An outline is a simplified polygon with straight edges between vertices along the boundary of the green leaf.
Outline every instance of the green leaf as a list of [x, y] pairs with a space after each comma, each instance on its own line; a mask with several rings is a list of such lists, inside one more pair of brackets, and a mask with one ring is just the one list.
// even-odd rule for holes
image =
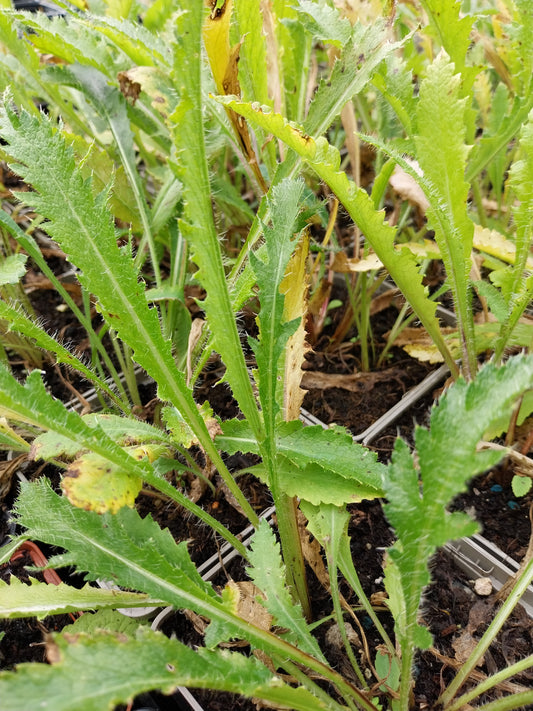
[[75, 565], [79, 571], [87, 570], [86, 579], [93, 580], [99, 578], [112, 581], [124, 588], [139, 590], [175, 606], [205, 612], [207, 606], [222, 607], [218, 597], [211, 586], [202, 580], [189, 556], [186, 543], [176, 544], [168, 530], [163, 531], [149, 516], [142, 519], [135, 510], [126, 507], [114, 514], [99, 514], [74, 508], [67, 499], [56, 495], [44, 479], [24, 486], [16, 505], [16, 513], [19, 523], [27, 528], [30, 537], [64, 549], [68, 552], [59, 558], [62, 565]]
[[165, 42], [161, 34], [152, 32], [139, 22], [132, 22], [128, 20], [93, 15], [89, 20], [91, 25], [94, 29], [93, 34], [98, 37], [106, 37], [137, 66], [169, 65], [171, 61], [171, 46]]
[[150, 469], [147, 463], [137, 461], [118, 445], [101, 430], [87, 425], [76, 412], [67, 410], [61, 401], [54, 399], [46, 390], [38, 371], [33, 371], [28, 377], [25, 384], [21, 385], [4, 366], [0, 363], [0, 391], [2, 395], [0, 402], [0, 414], [8, 418], [40, 428], [49, 430], [65, 438], [69, 442], [76, 442], [79, 449], [85, 448], [95, 452], [116, 465], [141, 477], [149, 473]]
[[[378, 462], [376, 454], [359, 444], [354, 442], [352, 436], [343, 428], [335, 427], [324, 430], [320, 425], [305, 427], [298, 421], [278, 424], [276, 435], [276, 451], [283, 456], [281, 462], [286, 472], [287, 479], [281, 483], [292, 491], [295, 487], [302, 487], [295, 494], [306, 499], [309, 493], [315, 501], [319, 497], [326, 497], [321, 500], [333, 503], [339, 499], [344, 501], [353, 500], [361, 491], [361, 498], [374, 498], [382, 495], [382, 479], [386, 470], [384, 466]], [[241, 420], [233, 420], [222, 423], [223, 434], [216, 436], [216, 443], [229, 453], [244, 452], [259, 453], [259, 448], [247, 423]], [[316, 483], [312, 490], [307, 488], [306, 479], [307, 475]], [[342, 487], [343, 495], [336, 488], [328, 477], [334, 477], [338, 487]], [[348, 499], [343, 498], [347, 493]]]
[[259, 107], [238, 101], [231, 97], [217, 97], [217, 101], [229, 107], [249, 120], [256, 123], [282, 140], [308, 163], [336, 194], [346, 208], [354, 222], [358, 225], [377, 255], [415, 311], [443, 355], [452, 372], [457, 372], [457, 367], [448, 350], [440, 332], [439, 324], [435, 316], [436, 304], [431, 302], [427, 297], [414, 256], [407, 248], [399, 251], [394, 248], [395, 229], [384, 222], [384, 212], [375, 210], [373, 200], [364, 189], [360, 188], [347, 178], [346, 174], [339, 172], [340, 158], [338, 151], [323, 138], [315, 139], [266, 107]]
[[298, 326], [299, 320], [286, 322], [284, 316], [285, 297], [279, 289], [286, 273], [289, 261], [294, 249], [294, 235], [295, 225], [303, 190], [303, 182], [285, 180], [273, 189], [270, 204], [271, 226], [264, 225], [266, 248], [265, 261], [251, 252], [250, 257], [251, 266], [255, 273], [259, 292], [260, 308], [257, 318], [259, 329], [259, 339], [248, 339], [255, 353], [257, 364], [257, 375], [259, 394], [265, 427], [265, 438], [267, 445], [274, 440], [277, 415], [282, 409], [284, 397], [284, 373], [287, 342]]
[[469, 14], [463, 14], [461, 10], [461, 3], [457, 0], [422, 0], [422, 4], [428, 12], [432, 29], [442, 48], [446, 50], [452, 61], [456, 66], [457, 71], [461, 73], [469, 88], [478, 69], [464, 67], [471, 40], [470, 36], [475, 18]]
[[180, 98], [177, 108], [167, 119], [175, 151], [170, 165], [183, 186], [184, 213], [180, 225], [180, 232], [188, 241], [194, 261], [200, 270], [194, 275], [206, 289], [207, 297], [202, 303], [213, 337], [213, 347], [220, 355], [227, 368], [225, 377], [231, 388], [246, 419], [251, 423], [255, 433], [259, 435], [262, 429], [259, 413], [251, 385], [234, 317], [231, 299], [212, 213], [211, 194], [205, 148], [202, 87], [201, 42], [204, 9], [202, 3], [194, 3], [184, 15], [178, 17], [176, 31], [176, 43], [173, 72], [172, 76]]
[[[70, 634], [76, 634], [80, 632], [93, 633], [97, 630], [116, 633], [122, 633], [134, 637], [139, 627], [140, 620], [129, 616], [117, 610], [104, 607], [93, 613], [86, 612], [75, 620], [73, 624], [67, 625], [61, 629], [61, 635]], [[129, 593], [133, 595], [140, 595], [137, 593]], [[142, 604], [140, 612], [142, 612]]]
[[14, 254], [3, 258], [2, 262], [0, 264], [0, 286], [8, 284], [16, 284], [24, 275], [26, 270], [25, 265], [27, 260], [27, 256], [20, 254]]
[[511, 165], [509, 183], [519, 201], [518, 205], [512, 208], [516, 226], [516, 253], [515, 262], [512, 272], [512, 280], [507, 286], [507, 296], [509, 303], [507, 317], [504, 321], [495, 351], [495, 355], [499, 358], [508, 344], [512, 334], [517, 327], [520, 318], [530, 303], [533, 293], [533, 279], [529, 273], [525, 271], [530, 253], [533, 229], [533, 111], [531, 111], [526, 122], [521, 129], [518, 158]]
[[4, 301], [0, 301], [0, 318], [5, 320], [8, 324], [10, 329], [33, 340], [38, 346], [56, 357], [58, 363], [65, 363], [84, 376], [100, 390], [108, 395], [113, 401], [117, 402], [117, 396], [113, 390], [108, 384], [58, 341], [52, 337], [33, 319], [27, 316], [22, 309], [9, 304]]
[[41, 620], [49, 615], [64, 614], [79, 611], [89, 611], [106, 608], [135, 608], [161, 604], [160, 600], [151, 598], [145, 594], [115, 590], [109, 590], [91, 587], [88, 583], [80, 589], [74, 588], [63, 583], [57, 586], [39, 582], [32, 579], [30, 585], [22, 583], [13, 576], [8, 584], [0, 580], [0, 618], [11, 619], [29, 617], [36, 617]]
[[85, 179], [92, 178], [92, 185], [95, 196], [105, 190], [111, 184], [109, 206], [114, 215], [124, 222], [131, 223], [133, 231], [141, 231], [141, 226], [139, 212], [135, 205], [135, 198], [124, 170], [123, 166], [116, 166], [108, 151], [101, 149], [93, 142], [89, 143], [79, 135], [67, 136], [72, 142], [76, 157], [79, 162], [81, 174]]
[[310, 0], [300, 0], [297, 9], [301, 21], [308, 32], [321, 41], [329, 42], [335, 46], [340, 47], [344, 47], [350, 39], [352, 34], [352, 26], [349, 20], [340, 16], [339, 11], [336, 7], [332, 7], [324, 3], [317, 3]]
[[38, 192], [24, 192], [21, 196], [44, 217], [48, 218], [47, 229], [80, 271], [78, 277], [82, 285], [97, 296], [98, 307], [108, 322], [118, 334], [132, 349], [136, 360], [157, 382], [160, 399], [171, 401], [197, 436], [202, 445], [225, 479], [253, 521], [255, 514], [227, 473], [225, 466], [214, 446], [182, 372], [176, 368], [172, 355], [170, 342], [163, 337], [156, 308], [148, 308], [143, 285], [138, 279], [137, 271], [129, 254], [118, 247], [113, 223], [105, 205], [106, 194], [93, 198], [90, 182], [84, 181], [74, 161], [73, 152], [60, 133], [45, 116], [33, 117], [23, 110], [18, 117], [11, 109], [8, 99], [0, 113], [0, 130], [4, 139], [10, 144], [6, 151], [17, 161], [17, 169]]
[[395, 529], [398, 540], [389, 551], [393, 565], [391, 571], [400, 583], [400, 589], [389, 580], [388, 589], [396, 588], [395, 609], [402, 612], [395, 621], [397, 637], [407, 660], [412, 657], [412, 649], [428, 639], [428, 634], [419, 627], [417, 618], [422, 592], [429, 580], [428, 561], [437, 547], [452, 539], [471, 535], [478, 526], [462, 513], [448, 514], [446, 507], [454, 496], [465, 490], [467, 481], [475, 475], [496, 464], [501, 458], [502, 452], [487, 451], [477, 452], [476, 447], [485, 432], [504, 412], [509, 414], [516, 400], [524, 391], [533, 386], [533, 357], [516, 356], [499, 369], [491, 363], [481, 369], [475, 380], [469, 383], [460, 379], [446, 392], [432, 412], [429, 431], [418, 426], [415, 432], [417, 464], [406, 443], [398, 439], [385, 479], [385, 492], [388, 502], [384, 508], [387, 517]]
[[143, 238], [139, 247], [139, 252], [143, 253], [146, 242], [150, 249], [152, 264], [157, 282], [159, 283], [159, 264], [153, 240], [151, 220], [139, 173], [137, 167], [133, 139], [133, 135], [127, 109], [127, 103], [123, 95], [117, 87], [110, 85], [105, 75], [92, 67], [76, 64], [68, 69], [78, 83], [79, 87], [94, 106], [99, 116], [105, 120], [114, 137], [117, 149], [135, 199], [135, 203], [142, 223], [143, 231]]
[[309, 464], [304, 467], [297, 467], [289, 460], [280, 456], [277, 465], [279, 470], [280, 486], [287, 495], [293, 497], [297, 496], [315, 505], [324, 504], [332, 504], [336, 506], [341, 506], [348, 503], [357, 503], [365, 499], [373, 499], [381, 496], [381, 490], [374, 487], [370, 484], [358, 481], [359, 472], [355, 472], [352, 479], [341, 476], [329, 467], [325, 467], [315, 464]]
[[122, 445], [131, 444], [139, 444], [153, 442], [170, 443], [171, 440], [168, 434], [162, 429], [146, 422], [132, 417], [119, 416], [111, 414], [91, 413], [83, 416], [83, 420], [91, 427], [99, 427], [112, 439], [116, 442]]
[[385, 21], [381, 19], [371, 25], [365, 26], [358, 24], [354, 26], [352, 37], [339, 58], [335, 63], [329, 79], [321, 81], [313, 97], [304, 126], [305, 131], [313, 135], [320, 135], [329, 128], [331, 122], [340, 112], [345, 103], [361, 92], [372, 78], [382, 61], [402, 46], [403, 42], [393, 43], [389, 41], [389, 31]]
[[[515, 97], [513, 104], [507, 116], [500, 124], [496, 135], [483, 136], [472, 151], [465, 178], [470, 182], [491, 164], [500, 151], [508, 146], [511, 141], [515, 139], [533, 106], [533, 91], [529, 90], [523, 97]], [[530, 85], [533, 85], [533, 81], [529, 80]]]
[[177, 686], [189, 686], [193, 688], [209, 688], [262, 698], [277, 706], [285, 706], [298, 711], [309, 711], [326, 707], [305, 689], [289, 687], [254, 658], [225, 651], [193, 650], [176, 640], [168, 639], [161, 633], [140, 627], [133, 638], [120, 633], [99, 632], [88, 635], [84, 633], [56, 635], [49, 644], [49, 656], [53, 661], [53, 665], [37, 664], [23, 664], [15, 671], [0, 674], [0, 711], [26, 711], [30, 708], [43, 708], [43, 703], [57, 711], [98, 711], [111, 710], [121, 703], [127, 703], [143, 692], [156, 688], [170, 694]]
[[474, 227], [467, 210], [469, 186], [464, 177], [467, 159], [470, 147], [465, 144], [466, 132], [466, 99], [461, 99], [461, 76], [454, 73], [455, 68], [444, 52], [428, 67], [427, 76], [420, 85], [420, 98], [417, 109], [417, 134], [414, 138], [416, 154], [425, 182], [429, 189], [426, 195], [430, 204], [427, 213], [430, 226], [435, 230], [435, 236], [452, 289], [459, 328], [462, 334], [463, 354], [463, 367], [473, 375], [477, 368], [471, 299], [469, 288], [470, 258], [473, 243]]
[[44, 12], [21, 12], [15, 15], [16, 22], [9, 18], [13, 24], [25, 37], [26, 41], [35, 47], [43, 54], [50, 54], [59, 57], [69, 64], [79, 63], [97, 68], [107, 73], [111, 76], [118, 70], [116, 59], [109, 50], [109, 44], [102, 35], [96, 33], [84, 22], [78, 22], [74, 16], [67, 18], [59, 16], [48, 18]]
[[285, 638], [309, 654], [325, 662], [325, 660], [316, 640], [311, 634], [302, 612], [301, 606], [294, 602], [287, 586], [285, 567], [282, 560], [279, 547], [274, 534], [267, 521], [262, 519], [253, 537], [250, 549], [248, 574], [265, 596], [265, 600], [258, 598], [275, 619], [275, 624], [288, 630]]
[[267, 80], [267, 50], [263, 28], [263, 14], [260, 4], [253, 0], [240, 0], [234, 6], [234, 14], [237, 21], [239, 34], [241, 38], [241, 43], [238, 68], [239, 82], [243, 91], [243, 96], [248, 100], [256, 100], [266, 104], [270, 103]]
[[513, 493], [515, 497], [522, 497], [526, 495], [532, 488], [533, 482], [531, 478], [526, 476], [515, 475], [511, 482]]

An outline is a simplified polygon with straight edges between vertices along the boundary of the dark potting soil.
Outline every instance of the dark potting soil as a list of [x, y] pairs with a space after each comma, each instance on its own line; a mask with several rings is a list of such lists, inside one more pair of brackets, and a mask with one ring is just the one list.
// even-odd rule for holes
[[[415, 709], [432, 709], [436, 699], [460, 662], [456, 648], [462, 631], [471, 627], [473, 637], [479, 637], [490, 618], [491, 602], [484, 602], [474, 594], [472, 584], [444, 553], [438, 553], [433, 566], [433, 582], [425, 596], [423, 619], [434, 635], [434, 650], [418, 656], [415, 695]], [[401, 349], [393, 348], [386, 367], [374, 374], [362, 375], [347, 387], [333, 387], [330, 382], [309, 387], [303, 406], [326, 423], [333, 422], [346, 426], [355, 434], [362, 432], [393, 405], [428, 373], [431, 368], [410, 358]], [[382, 552], [393, 540], [379, 502], [363, 502], [351, 508], [350, 531], [353, 557], [365, 592], [375, 599], [383, 625], [392, 633], [392, 619], [378, 597], [383, 593]], [[483, 522], [484, 534], [490, 538], [490, 529], [512, 531], [514, 543], [495, 542], [507, 553], [519, 555], [527, 545], [530, 533], [524, 511], [510, 507], [509, 483], [494, 492], [494, 478], [484, 476], [471, 485], [468, 497], [457, 503], [462, 508], [475, 507], [477, 518]], [[199, 525], [194, 519], [154, 492], [146, 491], [138, 500], [141, 515], [149, 513], [164, 527], [168, 527], [177, 540], [189, 540], [192, 559], [199, 563], [217, 551], [217, 542], [211, 531]], [[47, 618], [39, 623], [32, 620], [0, 621], [0, 630], [7, 633], [0, 642], [0, 668], [10, 668], [21, 661], [44, 661], [43, 635], [72, 621], [68, 616]], [[520, 607], [489, 651], [478, 673], [491, 673], [533, 652], [533, 637], [530, 618], [520, 613]], [[358, 372], [358, 351], [355, 343], [331, 353], [326, 333], [308, 358], [307, 371], [351, 376]], [[370, 445], [384, 462], [388, 461], [393, 444], [398, 434], [411, 442], [414, 423], [426, 425], [434, 393], [430, 393], [400, 419], [385, 430]], [[236, 405], [227, 386], [218, 384], [224, 370], [214, 359], [205, 369], [197, 389], [198, 400], [208, 399], [216, 412], [225, 418], [238, 415]], [[198, 502], [234, 532], [242, 530], [245, 520], [228, 499], [220, 482], [215, 477], [216, 495], [206, 488]], [[256, 707], [252, 701], [230, 695], [196, 690], [194, 694], [206, 711], [226, 710], [255, 711]], [[164, 623], [163, 630], [192, 646], [203, 644], [202, 633], [184, 613], [177, 612]], [[310, 569], [309, 574], [315, 619], [332, 614], [329, 596]], [[239, 479], [256, 511], [261, 512], [271, 503], [267, 491], [249, 475]], [[380, 638], [363, 613], [358, 615], [356, 654], [362, 653], [361, 634], [365, 639], [372, 659]], [[327, 634], [333, 623], [324, 623], [316, 631], [332, 664], [340, 669], [346, 660]], [[229, 579], [239, 582], [247, 579], [242, 561], [235, 559], [219, 571], [213, 583], [222, 587]], [[395, 316], [393, 308], [380, 315], [373, 331], [378, 341]], [[60, 394], [62, 379], [54, 376], [55, 369], [47, 368], [47, 383], [59, 397], [70, 399], [72, 393]], [[176, 697], [165, 698], [154, 695], [161, 711], [183, 708], [183, 701]], [[3, 580], [10, 574], [22, 575], [21, 566], [10, 565], [2, 568]], [[247, 461], [236, 455], [227, 463], [235, 470], [247, 465]], [[351, 604], [357, 605], [347, 586], [341, 584], [341, 591]], [[495, 524], [502, 512], [513, 517], [511, 523]], [[526, 675], [512, 680], [515, 684], [531, 685], [531, 678]], [[15, 495], [15, 481], [4, 502], [9, 508]], [[145, 397], [148, 402], [155, 393], [148, 387]], [[1, 542], [7, 525], [2, 519]], [[181, 486], [191, 487], [194, 483], [186, 480]], [[39, 306], [45, 309], [47, 299], [42, 299]], [[65, 335], [69, 335], [69, 325], [65, 324]]]

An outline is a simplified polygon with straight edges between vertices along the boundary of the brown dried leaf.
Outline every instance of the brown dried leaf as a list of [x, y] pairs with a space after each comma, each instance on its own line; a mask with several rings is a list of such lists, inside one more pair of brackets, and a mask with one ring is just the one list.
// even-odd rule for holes
[[398, 195], [412, 204], [417, 206], [424, 215], [429, 207], [429, 203], [422, 189], [413, 177], [404, 171], [400, 166], [396, 165], [395, 169], [390, 179], [390, 184]]
[[[464, 663], [469, 657], [477, 645], [478, 641], [471, 634], [466, 628], [453, 640], [452, 645], [455, 652], [455, 659], [460, 663]], [[484, 656], [478, 662], [476, 666], [482, 666], [484, 663]]]
[[354, 392], [362, 392], [370, 390], [374, 387], [376, 383], [390, 380], [392, 369], [390, 369], [385, 372], [356, 373], [347, 375], [323, 373], [319, 371], [305, 371], [303, 376], [302, 383], [305, 389], [319, 389], [323, 390], [331, 388], [338, 388]]
[[228, 584], [238, 596], [238, 613], [240, 617], [264, 630], [270, 630], [272, 622], [272, 616], [258, 598], [265, 598], [260, 590], [252, 581], [245, 581], [239, 582], [229, 581]]

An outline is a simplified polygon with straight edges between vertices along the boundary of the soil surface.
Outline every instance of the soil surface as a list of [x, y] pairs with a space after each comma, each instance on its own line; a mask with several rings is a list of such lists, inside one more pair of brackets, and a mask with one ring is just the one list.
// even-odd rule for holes
[[[366, 373], [360, 371], [360, 351], [351, 328], [339, 346], [331, 349], [331, 336], [343, 315], [339, 312], [317, 340], [307, 360], [303, 386], [308, 390], [303, 407], [324, 422], [342, 424], [356, 435], [364, 431], [426, 376], [432, 367], [415, 361], [398, 348], [392, 348], [385, 366]], [[433, 709], [436, 699], [461, 662], [466, 629], [473, 639], [479, 639], [497, 603], [494, 597], [481, 598], [474, 592], [473, 585], [446, 554], [439, 552], [433, 562], [433, 581], [425, 597], [423, 620], [434, 636], [434, 648], [418, 657], [414, 709]], [[453, 506], [473, 512], [482, 525], [485, 536], [520, 562], [527, 548], [531, 532], [529, 513], [530, 496], [518, 501], [512, 494], [509, 475], [502, 471], [487, 473], [471, 484], [469, 492], [456, 500]], [[392, 534], [378, 501], [352, 506], [350, 529], [353, 556], [364, 590], [375, 602], [384, 627], [392, 633], [392, 621], [383, 602], [382, 552], [392, 541]], [[199, 564], [219, 550], [215, 537], [159, 494], [146, 489], [137, 501], [142, 516], [150, 512], [163, 527], [168, 527], [177, 540], [189, 540], [192, 559]], [[70, 616], [47, 618], [41, 622], [26, 620], [0, 623], [0, 668], [8, 669], [23, 661], [44, 661], [43, 635], [71, 622]], [[477, 671], [481, 675], [494, 672], [533, 652], [533, 622], [518, 607]], [[398, 420], [385, 429], [368, 445], [387, 463], [398, 434], [410, 442], [414, 424], [425, 425], [436, 393], [428, 393]], [[247, 524], [214, 475], [215, 493], [193, 480], [175, 482], [193, 494], [205, 509], [220, 519], [232, 531], [238, 533]], [[207, 366], [197, 387], [198, 401], [208, 399], [217, 414], [225, 418], [236, 416], [237, 408], [226, 386], [218, 384], [224, 369], [215, 359]], [[17, 492], [17, 470], [6, 461], [0, 461], [0, 546], [11, 532], [8, 514]], [[203, 644], [198, 622], [183, 613], [175, 613], [165, 620], [162, 629], [192, 646]], [[83, 391], [84, 383], [65, 372], [44, 363], [47, 384], [60, 399], [71, 400], [74, 391]], [[255, 711], [256, 703], [226, 694], [194, 692], [205, 711], [236, 709]], [[356, 654], [373, 656], [380, 639], [368, 617], [361, 613], [353, 636]], [[336, 644], [332, 622], [320, 626], [317, 633], [332, 664], [349, 675], [343, 653]], [[371, 322], [377, 350], [382, 347], [398, 312], [393, 305], [377, 313]], [[260, 513], [272, 503], [265, 488], [248, 474], [238, 479], [255, 509]], [[164, 710], [188, 708], [178, 693], [168, 698], [154, 694], [136, 700], [133, 709], [150, 708]], [[329, 595], [311, 570], [309, 572], [315, 619], [332, 614]], [[38, 314], [50, 321], [63, 317], [52, 298], [53, 292], [35, 289], [32, 300]], [[235, 559], [219, 569], [212, 583], [222, 586], [229, 580], [242, 581], [247, 577], [241, 560]], [[21, 471], [29, 479], [46, 474], [58, 485], [58, 474], [52, 467], [20, 462]], [[1, 578], [7, 581], [12, 574], [25, 581], [29, 560], [23, 558], [2, 567]], [[149, 383], [142, 392], [147, 417], [155, 394]], [[251, 463], [239, 455], [228, 459], [229, 468], [236, 471]], [[66, 320], [60, 326], [66, 338], [77, 338], [76, 326]], [[512, 682], [529, 688], [533, 680], [532, 674], [514, 678]], [[345, 584], [340, 589], [352, 604], [356, 604]]]

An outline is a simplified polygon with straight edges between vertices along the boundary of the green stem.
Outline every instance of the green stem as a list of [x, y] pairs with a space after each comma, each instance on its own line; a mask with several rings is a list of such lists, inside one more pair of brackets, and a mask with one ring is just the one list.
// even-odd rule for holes
[[411, 705], [412, 683], [412, 669], [415, 649], [411, 644], [402, 645], [401, 668], [399, 694], [400, 694], [399, 703], [399, 709], [402, 711], [409, 711]]
[[533, 558], [525, 568], [509, 595], [487, 629], [476, 647], [468, 659], [462, 666], [458, 673], [452, 682], [438, 700], [445, 706], [449, 704], [494, 640], [505, 622], [533, 579]]
[[276, 509], [277, 526], [280, 537], [282, 551], [287, 573], [287, 582], [296, 601], [300, 602], [304, 616], [309, 620], [311, 616], [311, 608], [308, 591], [305, 567], [297, 516], [297, 503], [295, 497], [290, 497], [283, 493], [274, 480], [271, 487]]
[[472, 193], [474, 202], [476, 206], [479, 222], [483, 228], [487, 227], [487, 218], [483, 204], [483, 201], [480, 187], [478, 179], [474, 179], [471, 185]]
[[330, 593], [333, 604], [336, 622], [344, 645], [347, 656], [357, 677], [363, 688], [367, 688], [367, 682], [355, 656], [348, 638], [344, 622], [343, 613], [340, 600], [340, 593], [338, 583], [338, 575], [337, 566], [333, 564], [331, 553], [329, 546], [326, 550], [330, 587]]
[[357, 595], [364, 609], [374, 624], [389, 652], [393, 657], [397, 655], [394, 645], [379, 619], [363, 589], [355, 568], [351, 554], [348, 539], [344, 542], [341, 542], [338, 559], [339, 568], [349, 584]]
[[477, 706], [478, 711], [513, 711], [520, 708], [529, 708], [533, 701], [533, 690], [531, 690], [508, 696], [478, 707]]
[[446, 711], [459, 711], [467, 705], [473, 699], [491, 689], [513, 676], [527, 670], [533, 666], [533, 654], [519, 661], [489, 677], [480, 683], [473, 689], [460, 697], [452, 704], [446, 707]]

